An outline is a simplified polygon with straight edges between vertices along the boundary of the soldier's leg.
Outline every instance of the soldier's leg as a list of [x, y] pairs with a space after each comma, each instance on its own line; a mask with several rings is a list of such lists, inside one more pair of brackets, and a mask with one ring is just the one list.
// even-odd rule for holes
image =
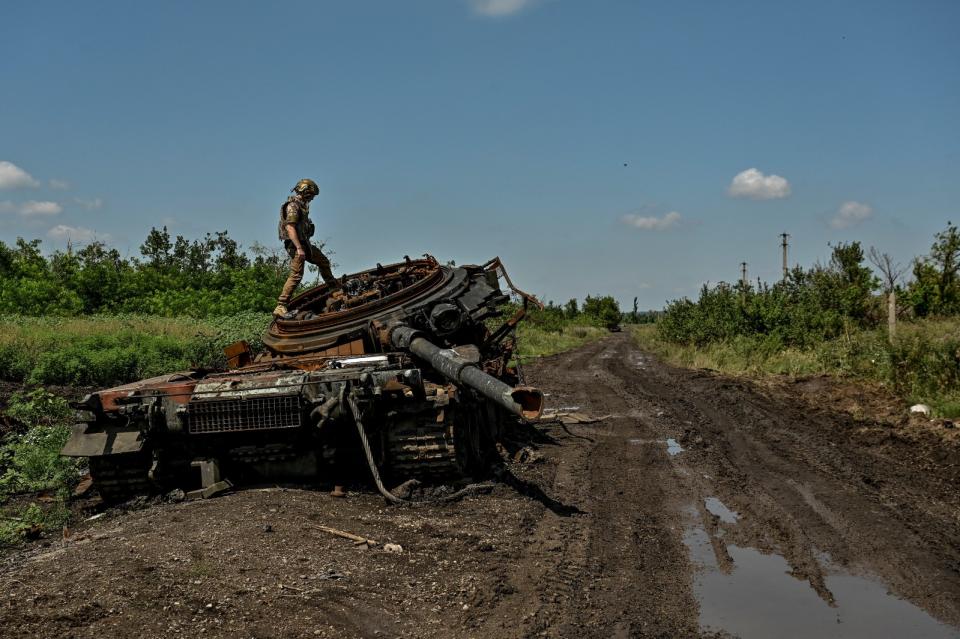
[[329, 259], [325, 256], [320, 248], [311, 244], [309, 248], [309, 261], [318, 266], [321, 276], [326, 283], [336, 282], [336, 279], [332, 272], [331, 265]]
[[302, 280], [304, 274], [305, 264], [305, 257], [295, 254], [291, 257], [290, 266], [290, 272], [278, 299], [278, 305], [285, 306]]

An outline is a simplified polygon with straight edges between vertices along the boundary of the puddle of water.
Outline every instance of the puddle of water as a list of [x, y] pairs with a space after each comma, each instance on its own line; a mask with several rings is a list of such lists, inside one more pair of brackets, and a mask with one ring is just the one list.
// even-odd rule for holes
[[674, 456], [684, 451], [684, 450], [676, 440], [672, 438], [668, 438], [666, 441], [667, 445], [667, 451], [669, 455]]
[[[698, 567], [706, 569], [717, 569], [717, 564], [713, 549], [710, 542], [709, 537], [704, 529], [699, 526], [685, 529], [683, 541], [687, 548], [692, 562]], [[696, 517], [696, 509], [690, 508], [689, 513]]]
[[790, 567], [784, 558], [778, 555], [765, 555], [754, 549], [730, 545], [727, 549], [734, 563], [733, 572], [725, 574], [719, 570], [708, 535], [700, 526], [686, 529], [684, 540], [692, 560], [699, 568], [694, 587], [700, 606], [700, 624], [704, 629], [724, 631], [745, 639], [774, 637], [783, 638], [869, 638], [882, 637], [943, 638], [960, 636], [958, 630], [940, 623], [919, 608], [890, 594], [883, 585], [871, 580], [847, 574], [826, 576], [826, 585], [835, 597], [837, 607], [830, 607], [807, 583], [789, 575]]
[[719, 499], [714, 497], [709, 497], [704, 500], [706, 509], [712, 514], [718, 517], [722, 522], [732, 524], [737, 522], [740, 514], [731, 510]]

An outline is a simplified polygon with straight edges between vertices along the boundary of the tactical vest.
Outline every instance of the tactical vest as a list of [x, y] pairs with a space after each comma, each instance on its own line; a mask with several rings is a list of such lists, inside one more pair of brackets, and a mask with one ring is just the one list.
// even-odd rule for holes
[[300, 209], [301, 213], [299, 220], [293, 224], [300, 240], [307, 243], [314, 234], [315, 228], [309, 216], [309, 203], [305, 202], [294, 196], [290, 196], [280, 209], [280, 218], [278, 228], [278, 233], [280, 241], [289, 241], [290, 239], [287, 233], [285, 215], [287, 206], [293, 202]]

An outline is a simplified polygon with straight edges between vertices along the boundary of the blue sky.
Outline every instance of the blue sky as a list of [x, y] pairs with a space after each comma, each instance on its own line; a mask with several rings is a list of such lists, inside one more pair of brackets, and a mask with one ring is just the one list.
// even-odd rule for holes
[[322, 186], [313, 215], [342, 273], [426, 252], [464, 264], [500, 255], [522, 287], [555, 301], [611, 292], [627, 307], [638, 296], [641, 308], [658, 308], [668, 299], [694, 294], [703, 282], [735, 279], [746, 260], [752, 277], [777, 278], [779, 232], [792, 234], [791, 261], [807, 264], [829, 256], [828, 242], [859, 240], [906, 261], [928, 249], [934, 233], [960, 217], [960, 3], [953, 0], [906, 2], [673, 2], [542, 0], [356, 0], [349, 2], [10, 2], [0, 18], [0, 241], [40, 237], [49, 250], [96, 236], [133, 255], [153, 224], [191, 238], [225, 228], [243, 244], [274, 244], [277, 209], [297, 179], [310, 176]]

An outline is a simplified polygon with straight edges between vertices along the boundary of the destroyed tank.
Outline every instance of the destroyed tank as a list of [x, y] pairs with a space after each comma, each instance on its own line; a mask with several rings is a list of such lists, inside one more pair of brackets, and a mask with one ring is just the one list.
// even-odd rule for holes
[[[524, 385], [511, 361], [515, 348], [515, 328], [535, 298], [515, 288], [498, 257], [482, 265], [441, 265], [430, 255], [341, 277], [339, 281], [310, 289], [291, 300], [288, 314], [273, 321], [263, 337], [264, 351], [255, 355], [245, 341], [227, 347], [228, 367], [223, 370], [187, 370], [99, 391], [74, 404], [80, 418], [61, 454], [88, 458], [93, 485], [107, 501], [118, 501], [140, 494], [179, 489], [203, 496], [233, 484], [283, 480], [340, 483], [361, 468], [388, 499], [395, 500], [385, 486], [413, 479], [433, 483], [483, 477], [496, 455], [496, 443], [508, 425], [540, 416], [544, 396], [536, 389]], [[514, 315], [500, 320], [511, 291], [523, 301]], [[509, 290], [501, 290], [501, 277]]]

